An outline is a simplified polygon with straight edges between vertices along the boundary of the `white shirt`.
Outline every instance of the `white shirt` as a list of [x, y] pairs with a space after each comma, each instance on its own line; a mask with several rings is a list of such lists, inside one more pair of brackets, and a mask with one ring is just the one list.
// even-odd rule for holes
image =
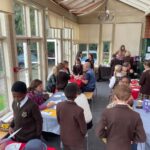
[[[20, 102], [20, 108], [24, 106], [23, 105], [28, 101], [28, 96], [24, 96], [26, 97]], [[17, 104], [18, 106], [18, 103]]]
[[80, 96], [79, 94], [75, 100], [76, 104], [81, 107], [84, 111], [84, 115], [86, 123], [89, 123], [92, 119], [92, 115], [89, 105], [88, 101], [85, 95], [81, 93]]
[[[116, 78], [115, 76], [112, 76], [110, 80], [109, 87], [110, 88], [112, 89], [114, 86], [116, 82]], [[116, 76], [118, 77], [122, 77], [122, 74], [121, 73], [117, 73], [117, 75]]]

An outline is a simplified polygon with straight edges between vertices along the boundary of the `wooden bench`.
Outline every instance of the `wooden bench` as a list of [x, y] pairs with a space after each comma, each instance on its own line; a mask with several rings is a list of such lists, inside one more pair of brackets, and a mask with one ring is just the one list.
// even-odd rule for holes
[[85, 92], [83, 93], [87, 98], [88, 100], [92, 100], [93, 98], [94, 93], [92, 92]]

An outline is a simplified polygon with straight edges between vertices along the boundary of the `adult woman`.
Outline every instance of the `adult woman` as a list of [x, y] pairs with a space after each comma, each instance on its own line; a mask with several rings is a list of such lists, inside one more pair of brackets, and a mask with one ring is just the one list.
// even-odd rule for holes
[[144, 70], [140, 79], [140, 82], [139, 82], [141, 86], [141, 92], [140, 90], [142, 98], [143, 99], [144, 98], [148, 98], [149, 100], [150, 96], [150, 85], [149, 87], [150, 79], [150, 60], [146, 60], [144, 63], [144, 69], [146, 70]]
[[83, 67], [79, 58], [77, 58], [74, 66], [73, 67], [73, 74], [76, 75], [82, 75], [83, 73]]
[[88, 59], [85, 60], [85, 62], [89, 62], [91, 66], [91, 69], [94, 69], [94, 59], [93, 54], [89, 53], [88, 55]]
[[79, 50], [76, 56], [76, 60], [77, 59], [79, 58], [81, 62], [82, 54], [82, 52], [80, 51]]

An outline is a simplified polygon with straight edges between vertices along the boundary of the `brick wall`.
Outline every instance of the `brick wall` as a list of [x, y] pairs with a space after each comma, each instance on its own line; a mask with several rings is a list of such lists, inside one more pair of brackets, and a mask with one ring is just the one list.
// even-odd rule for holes
[[145, 34], [144, 38], [150, 38], [150, 16], [147, 16], [146, 19]]

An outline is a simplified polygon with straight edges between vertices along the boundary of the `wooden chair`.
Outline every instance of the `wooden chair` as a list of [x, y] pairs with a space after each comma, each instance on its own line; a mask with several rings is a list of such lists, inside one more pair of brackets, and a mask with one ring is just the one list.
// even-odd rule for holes
[[89, 100], [93, 100], [93, 98], [94, 92], [84, 92], [84, 94], [87, 98]]

